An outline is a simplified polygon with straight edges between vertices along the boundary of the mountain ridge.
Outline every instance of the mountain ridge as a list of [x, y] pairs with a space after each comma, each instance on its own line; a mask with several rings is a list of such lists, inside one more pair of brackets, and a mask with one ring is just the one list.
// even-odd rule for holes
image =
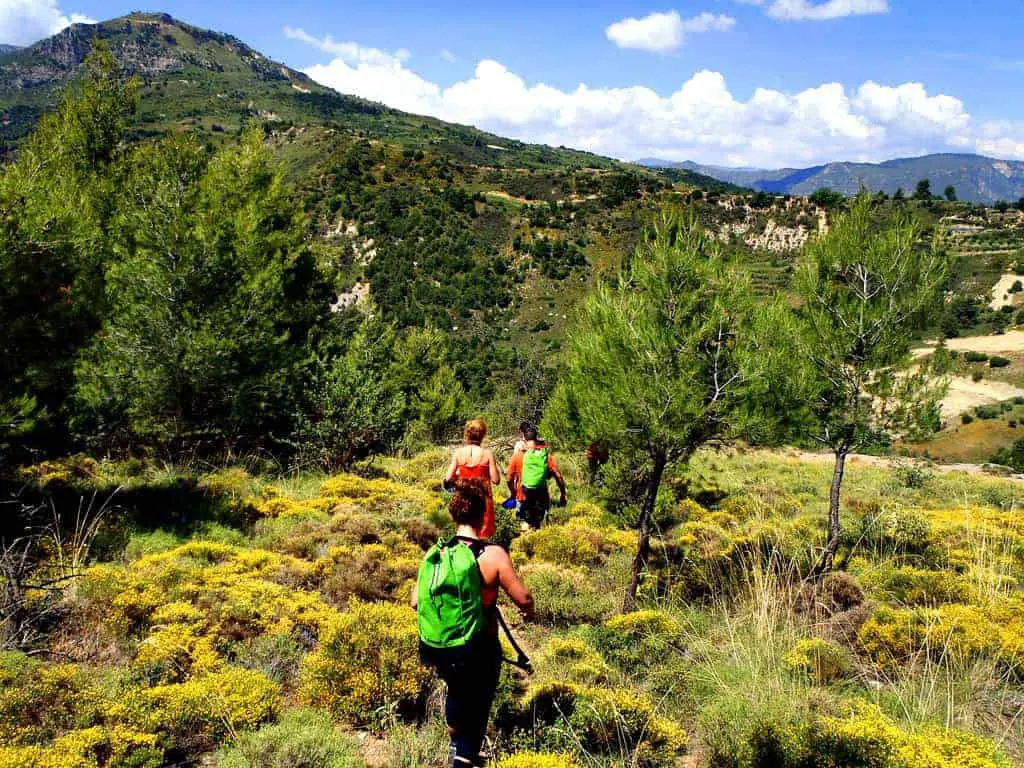
[[881, 191], [891, 195], [901, 188], [910, 195], [919, 180], [928, 178], [933, 194], [941, 194], [947, 185], [953, 185], [960, 200], [989, 204], [1001, 200], [1014, 201], [1024, 196], [1024, 162], [1000, 159], [971, 153], [934, 153], [916, 157], [896, 158], [876, 163], [839, 161], [803, 168], [762, 169], [754, 168], [733, 168], [701, 164], [692, 161], [676, 162], [647, 157], [637, 162], [648, 167], [685, 169], [727, 182], [770, 193], [808, 195], [822, 186], [847, 195], [856, 193], [862, 185], [872, 191]]
[[[499, 167], [547, 168], [560, 167], [639, 172], [666, 176], [653, 170], [581, 150], [528, 143], [427, 116], [414, 115], [359, 97], [342, 94], [315, 82], [305, 74], [272, 59], [232, 35], [197, 27], [165, 13], [136, 13], [93, 24], [73, 24], [54, 35], [26, 47], [0, 53], [0, 152], [9, 151], [34, 128], [42, 114], [55, 107], [61, 92], [73, 84], [83, 71], [85, 60], [97, 40], [105, 40], [125, 74], [139, 76], [142, 88], [135, 129], [136, 136], [159, 135], [171, 130], [195, 130], [215, 142], [252, 122], [267, 123], [285, 130], [290, 125], [331, 125], [367, 139], [377, 139], [425, 149], [429, 147], [471, 163]], [[698, 187], [726, 189], [729, 185], [688, 172], [684, 179]]]

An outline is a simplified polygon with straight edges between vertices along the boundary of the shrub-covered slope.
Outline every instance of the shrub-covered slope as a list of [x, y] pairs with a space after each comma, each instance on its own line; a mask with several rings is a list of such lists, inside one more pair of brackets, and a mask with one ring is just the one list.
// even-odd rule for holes
[[[915, 768], [1011, 766], [1024, 759], [1019, 721], [1024, 707], [1024, 530], [1016, 513], [1022, 488], [1013, 482], [903, 468], [852, 465], [842, 569], [816, 584], [799, 580], [823, 541], [827, 465], [765, 453], [701, 455], [659, 503], [657, 555], [641, 589], [641, 610], [617, 614], [636, 539], [612, 489], [589, 488], [567, 455], [574, 502], [540, 531], [523, 535], [503, 511], [498, 532], [538, 601], [538, 621], [512, 625], [535, 660], [535, 675], [505, 670], [490, 733], [499, 766], [884, 766]], [[54, 539], [42, 567], [47, 578], [69, 577], [59, 594], [36, 592], [28, 608], [52, 612], [30, 641], [0, 657], [0, 766], [119, 767], [195, 763], [229, 766], [342, 765], [446, 765], [436, 682], [417, 660], [415, 618], [407, 600], [423, 550], [449, 529], [438, 484], [447, 454], [433, 450], [410, 461], [384, 460], [371, 475], [259, 479], [238, 468], [190, 478], [157, 466], [75, 460], [31, 467], [23, 478], [63, 510], [81, 491], [123, 489], [99, 526], [86, 562], [81, 539]], [[195, 496], [176, 493], [187, 480]]]

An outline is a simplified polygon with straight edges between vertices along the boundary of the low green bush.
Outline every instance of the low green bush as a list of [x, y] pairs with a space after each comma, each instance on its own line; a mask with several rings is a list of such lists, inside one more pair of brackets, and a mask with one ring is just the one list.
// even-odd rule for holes
[[988, 361], [990, 368], [1002, 368], [1007, 367], [1011, 364], [1011, 360], [1005, 357], [999, 356], [992, 356]]
[[1001, 416], [1002, 410], [997, 406], [980, 406], [975, 409], [975, 414], [979, 419], [986, 420], [992, 420], [997, 419]]
[[328, 713], [311, 709], [300, 709], [287, 712], [278, 723], [265, 726], [256, 731], [241, 733], [232, 745], [222, 748], [216, 755], [216, 768], [363, 768], [365, 764], [353, 739], [337, 731]]
[[522, 576], [526, 585], [532, 592], [536, 602], [538, 620], [557, 625], [566, 625], [578, 623], [592, 623], [600, 621], [618, 607], [618, 594], [601, 593], [587, 577], [585, 571], [566, 568], [549, 563], [537, 562], [523, 566]]
[[972, 351], [968, 351], [964, 353], [964, 360], [969, 363], [986, 362], [989, 358], [988, 354]]

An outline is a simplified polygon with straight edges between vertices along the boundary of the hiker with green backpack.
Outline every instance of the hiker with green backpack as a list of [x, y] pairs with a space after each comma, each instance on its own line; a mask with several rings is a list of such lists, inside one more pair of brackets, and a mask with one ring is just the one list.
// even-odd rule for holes
[[[452, 768], [474, 768], [485, 764], [481, 751], [503, 659], [498, 634], [499, 622], [505, 626], [497, 607], [498, 590], [503, 590], [526, 618], [533, 618], [533, 598], [516, 573], [508, 553], [500, 546], [487, 544], [481, 536], [486, 506], [486, 489], [479, 479], [459, 479], [449, 503], [449, 512], [457, 527], [454, 537], [439, 542], [428, 552], [420, 568], [413, 600], [418, 616], [421, 661], [435, 668], [447, 685], [446, 718], [452, 742]], [[528, 667], [528, 662], [520, 650], [519, 666]]]
[[516, 452], [510, 461], [507, 473], [508, 488], [518, 502], [519, 516], [525, 528], [539, 528], [548, 513], [551, 503], [548, 485], [551, 478], [555, 480], [560, 492], [559, 506], [566, 506], [566, 485], [553, 453], [547, 444], [539, 438], [536, 428], [529, 426], [523, 433], [525, 440], [523, 450]]

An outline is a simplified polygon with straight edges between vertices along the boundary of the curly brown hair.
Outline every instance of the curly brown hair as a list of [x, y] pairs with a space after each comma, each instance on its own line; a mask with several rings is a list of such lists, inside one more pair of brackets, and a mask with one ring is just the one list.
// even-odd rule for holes
[[449, 503], [449, 512], [452, 519], [457, 525], [468, 525], [477, 529], [483, 525], [486, 506], [486, 496], [487, 490], [483, 481], [475, 478], [466, 478], [457, 481], [455, 490]]

